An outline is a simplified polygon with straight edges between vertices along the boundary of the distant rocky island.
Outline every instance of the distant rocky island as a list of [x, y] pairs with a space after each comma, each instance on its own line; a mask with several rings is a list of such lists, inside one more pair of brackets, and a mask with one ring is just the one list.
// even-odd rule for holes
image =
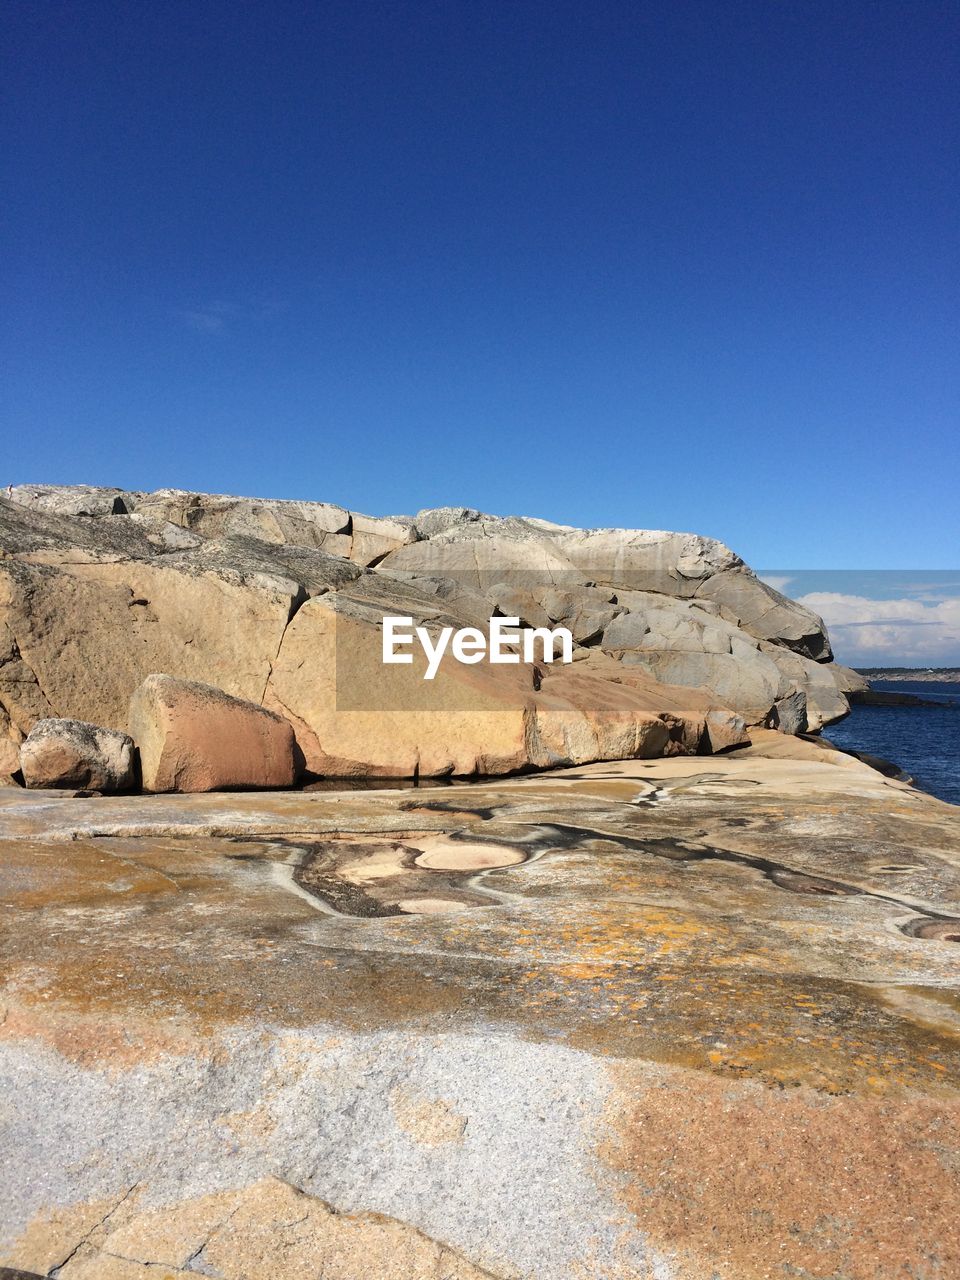
[[[836, 663], [822, 619], [764, 584], [730, 547], [692, 533], [571, 527], [452, 506], [382, 519], [326, 503], [76, 486], [22, 485], [0, 501], [0, 1274], [14, 1280], [252, 1280], [767, 1280], [771, 1277], [955, 1280], [960, 1265], [960, 811], [830, 745], [828, 731], [869, 688], [865, 677]], [[479, 634], [498, 618], [571, 633], [571, 661], [443, 661], [431, 680], [419, 649], [406, 664], [384, 664], [385, 618], [403, 618], [433, 640], [448, 628]]]
[[960, 683], [960, 668], [917, 668], [903, 667], [881, 668], [863, 668], [859, 667], [854, 669], [868, 681], [909, 682]]

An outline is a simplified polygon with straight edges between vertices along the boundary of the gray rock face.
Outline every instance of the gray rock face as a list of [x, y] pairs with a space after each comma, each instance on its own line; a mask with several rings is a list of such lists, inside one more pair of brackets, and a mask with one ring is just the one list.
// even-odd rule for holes
[[709, 690], [723, 703], [739, 712], [749, 724], [761, 724], [767, 719], [781, 687], [780, 673], [776, 665], [764, 655], [753, 652], [749, 662], [732, 654], [706, 652], [637, 650], [624, 655], [623, 661], [633, 669], [642, 668], [666, 684]]
[[51, 718], [37, 721], [20, 748], [20, 765], [27, 788], [80, 788], [106, 792], [117, 792], [131, 789], [135, 785], [134, 744], [128, 735], [78, 720]]
[[758, 639], [774, 641], [816, 661], [829, 661], [833, 656], [822, 619], [759, 580], [752, 571], [742, 566], [711, 576], [698, 587], [697, 595], [701, 598], [713, 601], [720, 605], [721, 613]]
[[802, 690], [797, 690], [775, 703], [770, 716], [770, 726], [788, 735], [795, 735], [807, 732], [809, 726], [806, 695]]

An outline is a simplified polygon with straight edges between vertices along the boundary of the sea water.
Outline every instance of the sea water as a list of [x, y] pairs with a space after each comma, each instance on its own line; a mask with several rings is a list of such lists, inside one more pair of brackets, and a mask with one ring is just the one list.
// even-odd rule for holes
[[824, 730], [824, 736], [842, 748], [865, 752], [894, 762], [913, 779], [915, 785], [953, 804], [960, 804], [960, 684], [917, 681], [871, 681], [871, 688], [878, 691], [911, 694], [950, 704], [943, 707], [853, 705], [849, 718]]

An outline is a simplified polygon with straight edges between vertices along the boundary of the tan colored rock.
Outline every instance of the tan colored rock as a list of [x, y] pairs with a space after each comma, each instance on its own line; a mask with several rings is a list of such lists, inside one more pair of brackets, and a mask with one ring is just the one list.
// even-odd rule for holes
[[256, 499], [219, 494], [205, 494], [170, 489], [136, 495], [135, 509], [138, 513], [157, 516], [206, 537], [248, 536], [270, 543], [326, 548], [330, 535], [348, 534], [350, 519], [348, 511], [333, 504], [291, 500]]
[[309, 772], [320, 775], [392, 777], [499, 774], [522, 768], [529, 760], [527, 737], [532, 697], [532, 675], [522, 667], [467, 666], [444, 660], [434, 681], [424, 681], [425, 659], [415, 646], [413, 665], [383, 665], [379, 609], [324, 596], [303, 604], [287, 629], [267, 686], [263, 703], [291, 720]]
[[351, 541], [348, 555], [354, 563], [366, 566], [376, 563], [389, 553], [416, 540], [417, 532], [411, 519], [404, 520], [372, 517], [357, 513], [351, 513]]
[[274, 788], [291, 786], [296, 779], [295, 744], [292, 727], [282, 717], [258, 705], [229, 696], [216, 687], [154, 673], [146, 678], [130, 699], [129, 726], [139, 748], [143, 788], [150, 792], [198, 792], [234, 788]]
[[272, 1176], [239, 1191], [209, 1195], [166, 1208], [134, 1213], [120, 1230], [101, 1232], [99, 1247], [82, 1246], [57, 1274], [67, 1280], [164, 1280], [199, 1274], [189, 1263], [202, 1249], [204, 1274], [214, 1274], [226, 1280], [299, 1280], [320, 1275], [326, 1280], [466, 1280], [495, 1280], [490, 1274], [408, 1224], [376, 1213], [344, 1213]]
[[37, 721], [20, 748], [20, 765], [27, 788], [80, 788], [106, 792], [131, 790], [136, 783], [133, 742], [127, 734], [72, 719], [52, 718]]
[[18, 745], [7, 737], [0, 737], [0, 786], [16, 785], [16, 775], [20, 768]]
[[749, 730], [749, 741], [736, 751], [736, 758], [760, 757], [766, 759], [828, 764], [837, 767], [857, 771], [869, 778], [875, 771], [867, 764], [841, 750], [828, 740], [817, 735], [803, 735], [790, 736], [776, 730], [754, 727]]
[[[578, 531], [541, 521], [449, 508], [385, 520], [351, 513], [330, 504], [283, 502], [166, 490], [154, 493], [34, 487], [0, 508], [0, 704], [15, 735], [25, 735], [39, 718], [66, 717], [124, 730], [129, 696], [155, 670], [214, 686], [259, 705], [277, 665], [271, 696], [281, 702], [280, 684], [288, 691], [312, 758], [336, 772], [408, 773], [513, 769], [567, 752], [578, 761], [590, 742], [607, 759], [605, 737], [646, 752], [661, 730], [643, 719], [648, 710], [673, 715], [678, 705], [667, 685], [701, 688], [723, 724], [730, 711], [758, 723], [776, 714], [782, 727], [800, 728], [798, 692], [807, 700], [810, 725], [824, 724], [847, 710], [840, 686], [860, 679], [803, 655], [825, 646], [819, 620], [765, 587], [724, 545], [688, 534], [622, 530]], [[331, 679], [305, 639], [314, 610], [288, 621], [306, 598], [325, 598], [327, 611], [360, 619], [369, 630], [390, 612], [437, 626], [486, 626], [494, 608], [530, 623], [567, 626], [577, 642], [578, 667], [598, 644], [661, 682], [660, 706], [615, 706], [624, 686], [617, 667], [591, 667], [591, 675], [612, 684], [600, 697], [569, 685], [569, 704], [558, 721], [556, 684], [550, 694], [551, 732], [539, 743], [533, 672], [459, 668], [431, 688], [397, 693], [409, 673], [383, 671], [371, 632], [359, 649], [374, 656], [342, 655], [331, 711]], [[707, 719], [698, 711], [701, 743]]]
[[233, 695], [259, 701], [297, 592], [296, 584], [278, 577], [257, 581], [223, 572], [192, 572], [158, 556], [157, 562], [84, 562], [63, 552], [35, 553], [32, 563], [0, 567], [0, 612], [18, 656], [0, 668], [0, 699], [24, 733], [36, 719], [58, 715], [125, 730], [128, 698], [148, 673], [157, 670], [218, 685]]
[[[412, 665], [382, 664], [382, 604], [343, 593], [308, 600], [288, 626], [263, 701], [292, 722], [309, 772], [326, 776], [432, 777], [449, 775], [502, 774], [532, 766], [543, 767], [711, 748], [706, 715], [714, 707], [713, 735], [725, 745], [743, 739], [743, 721], [704, 693], [664, 688], [651, 677], [626, 673], [616, 661], [598, 653], [571, 668], [560, 665], [462, 665], [446, 655], [433, 681], [423, 680], [426, 662], [419, 646], [412, 646]], [[416, 605], [413, 588], [407, 588], [406, 608]]]
[[869, 682], [855, 670], [838, 663], [830, 663], [829, 669], [838, 689], [841, 693], [846, 694], [865, 691], [869, 689]]
[[[23, 659], [17, 641], [7, 623], [0, 616], [0, 732], [21, 742], [36, 720], [54, 714], [54, 709], [39, 686], [36, 673]], [[0, 570], [0, 610], [1, 614], [5, 580], [4, 574]]]
[[531, 760], [536, 765], [578, 764], [594, 761], [719, 751], [748, 740], [743, 718], [702, 691], [683, 687], [667, 687], [645, 672], [624, 668], [602, 653], [594, 652], [573, 667], [553, 667], [545, 672], [541, 690], [537, 695], [537, 742], [544, 755]]

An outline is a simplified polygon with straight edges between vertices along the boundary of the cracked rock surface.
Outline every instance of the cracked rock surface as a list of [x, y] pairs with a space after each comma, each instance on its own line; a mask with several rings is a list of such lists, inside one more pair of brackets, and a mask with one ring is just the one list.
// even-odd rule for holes
[[[127, 733], [131, 695], [153, 673], [204, 684], [279, 713], [292, 724], [308, 772], [330, 776], [433, 776], [493, 774], [618, 758], [718, 750], [744, 739], [743, 725], [774, 724], [789, 732], [814, 731], [848, 713], [847, 695], [864, 682], [834, 662], [822, 619], [768, 587], [727, 546], [693, 534], [642, 530], [577, 530], [536, 519], [492, 516], [465, 508], [441, 508], [411, 517], [371, 518], [328, 503], [276, 501], [166, 490], [150, 493], [68, 486], [23, 485], [0, 501], [0, 742], [19, 745], [39, 719], [68, 718]], [[382, 619], [402, 615], [430, 631], [487, 626], [495, 611], [528, 626], [567, 627], [578, 646], [572, 667], [533, 662], [471, 666], [445, 659], [436, 680], [425, 682], [419, 656], [411, 666], [383, 665]], [[5, 746], [0, 777], [17, 773]]]
[[4, 902], [0, 1042], [0, 1265], [71, 1280], [181, 1276], [540, 1280], [954, 1279], [960, 1271], [960, 823], [958, 811], [814, 742], [759, 731], [750, 747], [718, 757], [611, 762], [504, 781], [385, 790], [88, 797], [0, 788], [0, 880]]

